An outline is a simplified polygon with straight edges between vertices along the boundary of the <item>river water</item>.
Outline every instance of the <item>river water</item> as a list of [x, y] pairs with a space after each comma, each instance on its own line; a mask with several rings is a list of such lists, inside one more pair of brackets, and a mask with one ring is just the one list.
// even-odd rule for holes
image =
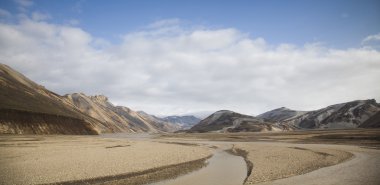
[[233, 155], [222, 150], [216, 150], [214, 154], [211, 158], [207, 160], [208, 165], [199, 170], [190, 173], [176, 178], [175, 179], [167, 180], [151, 184], [149, 185], [242, 185], [246, 177], [247, 171], [247, 167], [243, 157]]
[[[212, 157], [206, 161], [207, 165], [200, 169], [190, 173], [180, 176], [176, 178], [162, 181], [150, 184], [151, 185], [242, 185], [246, 177], [247, 171], [247, 166], [245, 161], [243, 157], [234, 155], [229, 153], [224, 150], [220, 149], [216, 149], [214, 152]], [[133, 140], [154, 140], [153, 138], [154, 136], [150, 134], [129, 134], [121, 133], [119, 134], [104, 134], [99, 137], [106, 138], [113, 138]], [[228, 147], [231, 145], [226, 142], [217, 142], [218, 145], [223, 145]], [[208, 145], [212, 143], [215, 144], [215, 142], [199, 141], [197, 142]]]

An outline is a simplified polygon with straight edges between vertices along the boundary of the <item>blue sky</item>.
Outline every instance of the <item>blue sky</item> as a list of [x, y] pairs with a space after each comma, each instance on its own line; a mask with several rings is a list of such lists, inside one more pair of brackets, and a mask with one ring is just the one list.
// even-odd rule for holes
[[8, 65], [50, 90], [62, 95], [69, 93], [82, 92], [88, 95], [105, 94], [112, 103], [158, 115], [187, 114], [193, 112], [227, 109], [243, 113], [256, 115], [280, 107], [286, 107], [297, 110], [313, 110], [333, 104], [360, 99], [380, 99], [380, 15], [380, 1], [360, 0], [312, 0], [245, 1], [199, 0], [184, 1], [168, 0], [133, 1], [119, 0], [84, 0], [80, 1], [68, 0], [1, 0], [0, 5], [0, 62]]
[[[380, 1], [376, 0], [295, 0], [285, 1], [281, 0], [237, 1], [210, 0], [206, 1], [202, 0], [181, 1], [169, 0], [143, 0], [139, 1], [115, 0], [110, 1], [100, 0], [66, 0], [62, 1], [50, 0], [35, 0], [29, 11], [38, 11], [52, 16], [52, 22], [63, 24], [70, 20], [76, 20], [80, 23], [77, 25], [94, 36], [104, 38], [112, 42], [119, 42], [119, 36], [129, 32], [138, 30], [156, 20], [177, 18], [191, 25], [202, 25], [217, 28], [235, 28], [254, 37], [264, 37], [270, 44], [289, 43], [302, 45], [306, 43], [319, 42], [332, 47], [339, 48], [357, 47], [366, 36], [380, 32]], [[20, 13], [17, 3], [11, 0], [4, 0], [0, 2], [0, 7], [13, 13]]]

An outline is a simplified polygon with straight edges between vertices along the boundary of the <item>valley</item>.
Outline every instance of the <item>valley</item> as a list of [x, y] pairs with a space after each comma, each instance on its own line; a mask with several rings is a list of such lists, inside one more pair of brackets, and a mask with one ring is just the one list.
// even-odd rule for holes
[[0, 0], [0, 185], [380, 185], [380, 0], [278, 1], [249, 0], [231, 1], [199, 0], [187, 1], [153, 0], [60, 0]]
[[[159, 117], [142, 111], [136, 111], [124, 106], [115, 105], [104, 95], [87, 95], [83, 93], [75, 93], [59, 95], [32, 81], [10, 67], [0, 64], [0, 185], [13, 184], [17, 185], [32, 184], [79, 184], [134, 185], [139, 184], [162, 185], [188, 184], [223, 185], [256, 184], [292, 184], [310, 179], [319, 184], [334, 184], [342, 182], [349, 185], [370, 184], [376, 185], [380, 183], [380, 179], [377, 173], [380, 162], [380, 122], [379, 118], [380, 106], [374, 99], [358, 100], [336, 104], [310, 111], [298, 111], [283, 107], [265, 112], [256, 116], [243, 114], [229, 110], [221, 110], [199, 117], [192, 115], [172, 115]], [[336, 174], [339, 179], [335, 182], [332, 174]], [[356, 175], [355, 171], [360, 171], [360, 175]]]

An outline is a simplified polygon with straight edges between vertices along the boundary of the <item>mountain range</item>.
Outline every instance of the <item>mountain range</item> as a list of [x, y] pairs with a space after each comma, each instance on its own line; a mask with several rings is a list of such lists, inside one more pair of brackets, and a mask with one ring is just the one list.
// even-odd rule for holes
[[6, 65], [0, 64], [0, 133], [15, 134], [94, 134], [123, 132], [128, 133], [154, 133], [171, 132], [188, 129], [188, 132], [204, 132], [279, 131], [285, 131], [299, 129], [363, 128], [380, 127], [380, 105], [374, 100], [359, 100], [333, 105], [313, 111], [296, 111], [283, 107], [266, 112], [255, 117], [226, 110], [218, 111], [206, 117], [209, 113], [202, 113], [202, 120], [196, 116], [190, 115], [159, 117], [140, 111], [134, 111], [127, 107], [113, 105], [105, 95], [99, 95], [89, 96], [83, 93], [74, 93], [61, 96], [32, 81], [20, 73]]
[[122, 106], [115, 106], [107, 100], [109, 99], [103, 95], [89, 96], [82, 93], [74, 93], [61, 96], [32, 81], [13, 69], [6, 65], [0, 64], [0, 133], [19, 134], [94, 134], [124, 132], [130, 133], [143, 132], [155, 133], [162, 132], [172, 132], [183, 128], [175, 123], [171, 123], [160, 118], [155, 117], [142, 112], [137, 112]]
[[317, 129], [336, 129], [359, 128], [367, 128], [380, 127], [380, 105], [373, 98], [368, 100], [359, 100], [333, 105], [320, 109], [312, 111], [299, 111], [293, 110], [283, 107], [266, 112], [255, 117], [226, 110], [218, 111], [203, 120], [198, 124], [192, 127], [188, 132], [226, 132], [249, 131], [285, 131], [294, 130]]
[[327, 106], [327, 107], [312, 111], [296, 111], [285, 108], [276, 109], [262, 114], [257, 117], [270, 121], [276, 122], [296, 128], [305, 129], [313, 129], [346, 128], [355, 128], [359, 127], [363, 128], [374, 127], [380, 127], [379, 111], [380, 113], [380, 105], [373, 98], [368, 100], [359, 100], [343, 103]]
[[180, 129], [189, 129], [193, 126], [197, 124], [201, 121], [201, 119], [196, 117], [192, 115], [185, 115], [183, 116], [168, 116], [161, 119], [163, 120], [172, 123], [176, 124], [182, 128]]

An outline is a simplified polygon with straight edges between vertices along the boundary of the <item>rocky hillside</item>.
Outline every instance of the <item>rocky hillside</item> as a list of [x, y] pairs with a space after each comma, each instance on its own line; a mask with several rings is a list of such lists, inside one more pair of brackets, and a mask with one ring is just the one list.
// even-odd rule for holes
[[371, 99], [372, 100], [359, 100], [333, 105], [314, 111], [296, 111], [283, 107], [266, 112], [256, 117], [245, 115], [230, 111], [224, 110], [216, 112], [203, 120], [198, 124], [192, 127], [188, 132], [229, 132], [252, 131], [275, 131], [301, 129], [328, 129], [359, 128], [369, 128], [380, 127], [380, 105], [375, 100]]
[[368, 127], [365, 125], [371, 125], [371, 127], [380, 127], [380, 122], [376, 123], [366, 124], [362, 125], [366, 121], [377, 114], [380, 110], [379, 104], [377, 104], [375, 100], [358, 100], [355, 101], [333, 105], [314, 111], [307, 112], [307, 113], [289, 120], [284, 121], [285, 124], [293, 125], [300, 128], [305, 128], [309, 129], [318, 128], [347, 128]]
[[82, 93], [75, 93], [73, 94], [65, 95], [64, 98], [76, 106], [80, 110], [84, 113], [92, 117], [97, 119], [105, 124], [115, 132], [145, 132], [156, 133], [162, 131], [172, 131], [176, 130], [171, 124], [164, 122], [160, 122], [153, 120], [146, 119], [145, 117], [134, 111], [126, 107], [120, 106], [115, 106], [107, 100], [109, 99], [103, 95], [87, 96]]
[[308, 112], [306, 111], [297, 111], [289, 109], [285, 107], [280, 107], [282, 108], [275, 109], [264, 113], [257, 116], [259, 118], [261, 118], [268, 121], [275, 122], [280, 122], [286, 120], [291, 119], [304, 114]]
[[35, 83], [16, 71], [5, 65], [0, 65], [0, 133], [35, 134], [94, 134], [105, 133], [126, 132], [130, 133], [141, 132], [147, 132], [151, 133], [162, 132], [168, 132], [178, 130], [177, 126], [161, 120], [159, 121], [150, 119], [126, 107], [116, 106], [109, 102], [107, 97], [102, 95], [92, 96], [87, 96], [82, 93], [76, 93], [63, 96], [54, 93]]
[[203, 120], [191, 128], [188, 132], [234, 132], [247, 131], [251, 132], [272, 131], [277, 131], [288, 130], [289, 128], [271, 122], [267, 122], [260, 118], [255, 117], [241, 114], [232, 111], [226, 110], [222, 110], [216, 112]]
[[5, 109], [0, 110], [0, 133], [15, 134], [55, 134], [84, 135], [82, 134], [89, 135], [97, 134], [89, 123], [81, 119], [61, 115], [57, 115], [19, 110]]
[[63, 101], [60, 96], [31, 81], [23, 75], [12, 69], [8, 66], [1, 64], [0, 65], [0, 133], [38, 134], [97, 134], [98, 130], [94, 129], [92, 125], [100, 124], [97, 120], [78, 111], [73, 105], [67, 104]]
[[[374, 127], [380, 127], [380, 122], [379, 118], [380, 106], [376, 101], [372, 99], [373, 100], [359, 100], [338, 104], [333, 105], [317, 110], [313, 111], [305, 112], [297, 116], [292, 116], [288, 114], [288, 119], [285, 115], [284, 119], [272, 119], [286, 125], [302, 129], [318, 129], [341, 128], [355, 128], [359, 127], [363, 128]], [[265, 113], [261, 115], [268, 115], [268, 113]]]

